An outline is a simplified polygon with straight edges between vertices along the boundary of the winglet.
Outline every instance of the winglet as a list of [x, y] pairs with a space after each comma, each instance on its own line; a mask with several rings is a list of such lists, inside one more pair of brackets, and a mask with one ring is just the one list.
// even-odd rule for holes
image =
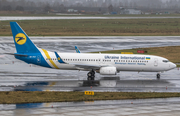
[[81, 53], [77, 46], [75, 46], [76, 53]]
[[59, 63], [65, 63], [66, 64], [58, 54], [56, 51], [55, 54]]

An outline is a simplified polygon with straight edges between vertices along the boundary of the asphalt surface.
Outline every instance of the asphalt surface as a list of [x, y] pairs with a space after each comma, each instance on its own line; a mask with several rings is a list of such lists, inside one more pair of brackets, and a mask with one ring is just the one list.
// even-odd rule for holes
[[[117, 76], [107, 77], [97, 74], [94, 82], [87, 82], [86, 79], [87, 71], [71, 71], [57, 70], [40, 67], [33, 65], [29, 64], [25, 64], [24, 62], [17, 60], [12, 56], [1, 54], [0, 57], [0, 91], [69, 91], [84, 91], [88, 90], [99, 91], [109, 91], [116, 92], [114, 91], [132, 92], [180, 92], [180, 72], [177, 68], [161, 74], [161, 79], [159, 80], [156, 79], [156, 73], [136, 72], [120, 72]], [[27, 104], [12, 104], [8, 105], [2, 104], [0, 106], [0, 115], [36, 115], [105, 115], [160, 115], [177, 115], [180, 108], [179, 102], [179, 98], [170, 98], [168, 99], [159, 99], [137, 100], [104, 101], [84, 102], [80, 102], [76, 103], [72, 102], [60, 103], [49, 103]], [[172, 46], [180, 45], [180, 41], [178, 36], [169, 37], [159, 36], [147, 37], [149, 36], [137, 37], [139, 36], [133, 37], [127, 37], [31, 37], [33, 42], [39, 47], [48, 50], [52, 51], [67, 52], [75, 52], [74, 47], [76, 44], [82, 52], [89, 52], [122, 49], [126, 49], [144, 47]], [[0, 37], [0, 52], [3, 53], [7, 52], [12, 54], [15, 50], [15, 48], [12, 37]]]
[[13, 104], [7, 105], [9, 104], [4, 104], [0, 105], [0, 115], [7, 116], [25, 116], [23, 115], [29, 116], [34, 115], [38, 116], [40, 115], [55, 116], [59, 115], [64, 116], [85, 116], [83, 115], [90, 116], [94, 115], [99, 116], [117, 116], [121, 115], [126, 116], [142, 116], [146, 115], [151, 116], [163, 115], [168, 116], [177, 116], [179, 115], [180, 105], [180, 99], [178, 98], [167, 98], [165, 99], [147, 99], [127, 100], [117, 100], [97, 101], [93, 101], [75, 102], [71, 102], [51, 103], [38, 103], [18, 104]]

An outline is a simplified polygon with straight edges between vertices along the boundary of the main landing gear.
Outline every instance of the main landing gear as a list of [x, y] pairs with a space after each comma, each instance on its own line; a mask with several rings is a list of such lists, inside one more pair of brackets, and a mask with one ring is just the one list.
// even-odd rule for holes
[[89, 72], [88, 71], [87, 77], [88, 75], [87, 80], [94, 80], [95, 76], [95, 71], [93, 70]]
[[160, 73], [156, 73], [158, 74], [156, 75], [158, 80], [160, 79]]

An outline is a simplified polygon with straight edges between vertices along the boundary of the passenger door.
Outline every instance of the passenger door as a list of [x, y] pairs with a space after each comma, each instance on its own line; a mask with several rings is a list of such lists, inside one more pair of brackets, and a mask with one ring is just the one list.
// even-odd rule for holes
[[154, 66], [156, 66], [157, 68], [158, 64], [158, 59], [156, 57], [154, 60]]

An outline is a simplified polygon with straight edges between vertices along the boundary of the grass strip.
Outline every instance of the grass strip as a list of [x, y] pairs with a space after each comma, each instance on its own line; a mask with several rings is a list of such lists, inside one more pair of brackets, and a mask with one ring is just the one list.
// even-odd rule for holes
[[33, 103], [52, 102], [66, 102], [79, 101], [83, 101], [102, 100], [114, 100], [133, 99], [139, 99], [156, 98], [163, 98], [176, 97], [180, 97], [180, 93], [168, 93], [144, 92], [95, 92], [95, 95], [93, 96], [84, 95], [84, 92], [42, 92], [36, 91], [38, 92], [20, 91], [13, 91], [9, 92], [0, 92], [0, 104], [8, 104], [27, 103]]
[[[180, 34], [180, 20], [175, 18], [176, 19], [170, 19], [166, 18], [168, 19], [79, 19], [51, 20], [29, 20], [17, 21], [20, 25], [26, 32], [28, 35], [33, 36], [171, 36], [179, 36]], [[0, 36], [10, 36], [12, 35], [9, 23], [11, 21], [0, 21]]]
[[[176, 63], [180, 63], [180, 56], [179, 52], [180, 50], [180, 46], [167, 46], [163, 47], [158, 47], [142, 48], [127, 49], [123, 50], [115, 50], [105, 51], [101, 51], [101, 53], [106, 53], [117, 54], [121, 54], [121, 52], [133, 52], [133, 54], [140, 54], [136, 52], [138, 51], [136, 50], [141, 50], [146, 51], [148, 52], [143, 54], [146, 55], [155, 55], [160, 56], [166, 58], [172, 62]], [[98, 53], [100, 52], [95, 52]]]

